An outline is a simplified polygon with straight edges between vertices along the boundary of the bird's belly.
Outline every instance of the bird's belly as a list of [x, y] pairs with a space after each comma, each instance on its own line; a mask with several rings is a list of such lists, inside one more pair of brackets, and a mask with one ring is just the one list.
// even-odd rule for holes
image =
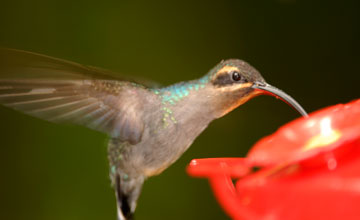
[[143, 146], [141, 150], [134, 154], [135, 160], [137, 163], [136, 167], [141, 171], [143, 175], [148, 176], [152, 176], [160, 174], [162, 172], [177, 160], [183, 153], [187, 146], [179, 147], [174, 149], [167, 146], [161, 145], [154, 146]]
[[166, 140], [163, 133], [159, 135], [145, 136], [140, 144], [135, 145], [128, 148], [126, 165], [129, 165], [134, 168], [139, 172], [146, 176], [151, 176], [158, 175], [176, 161], [192, 143], [192, 140], [184, 140], [181, 135], [175, 135], [170, 140], [167, 136]]
[[[193, 124], [193, 126], [184, 126], [186, 123], [177, 123], [161, 130], [151, 129], [145, 129], [141, 142], [135, 145], [128, 147], [125, 158], [127, 159], [124, 165], [130, 169], [134, 169], [138, 173], [140, 173], [146, 176], [151, 176], [159, 174], [172, 164], [187, 150], [194, 140], [206, 127], [208, 123]], [[159, 125], [154, 127], [160, 127]]]

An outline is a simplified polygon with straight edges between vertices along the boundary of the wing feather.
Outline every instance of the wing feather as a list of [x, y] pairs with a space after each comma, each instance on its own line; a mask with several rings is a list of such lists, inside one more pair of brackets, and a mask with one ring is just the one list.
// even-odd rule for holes
[[0, 104], [23, 112], [30, 115], [50, 121], [58, 123], [69, 123], [82, 125], [108, 134], [123, 141], [127, 141], [133, 144], [140, 142], [144, 126], [142, 120], [142, 109], [146, 100], [144, 100], [144, 93], [148, 92], [145, 87], [129, 82], [117, 79], [107, 75], [108, 71], [104, 71], [96, 68], [83, 66], [82, 65], [45, 56], [23, 51], [0, 49]]

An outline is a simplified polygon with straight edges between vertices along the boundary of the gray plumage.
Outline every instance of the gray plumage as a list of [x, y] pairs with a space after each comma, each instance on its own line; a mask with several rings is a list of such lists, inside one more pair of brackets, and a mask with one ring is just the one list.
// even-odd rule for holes
[[228, 60], [220, 63], [202, 78], [162, 88], [152, 88], [117, 77], [109, 71], [28, 52], [15, 50], [0, 49], [0, 103], [6, 106], [39, 118], [58, 123], [69, 123], [81, 125], [108, 134], [110, 138], [108, 149], [108, 155], [110, 166], [110, 177], [115, 190], [118, 203], [118, 220], [131, 219], [144, 181], [148, 177], [159, 174], [173, 163], [185, 152], [195, 139], [208, 125], [211, 121], [222, 116], [261, 92], [252, 88], [254, 84], [265, 84], [264, 80], [256, 70], [244, 61], [238, 60]]

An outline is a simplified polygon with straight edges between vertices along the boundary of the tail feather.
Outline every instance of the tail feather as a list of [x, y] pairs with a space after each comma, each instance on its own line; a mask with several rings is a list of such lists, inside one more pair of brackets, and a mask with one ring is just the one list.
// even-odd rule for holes
[[115, 189], [116, 193], [117, 205], [118, 220], [133, 220], [134, 218], [134, 212], [136, 207], [136, 203], [140, 194], [142, 186], [144, 180], [141, 176], [141, 178], [132, 179], [124, 181], [122, 181], [120, 175], [116, 175], [115, 180]]
[[128, 200], [128, 196], [123, 193], [121, 189], [121, 182], [120, 177], [118, 174], [116, 177], [116, 187], [115, 191], [116, 191], [117, 204], [118, 220], [133, 220], [133, 214], [131, 211], [130, 205]]

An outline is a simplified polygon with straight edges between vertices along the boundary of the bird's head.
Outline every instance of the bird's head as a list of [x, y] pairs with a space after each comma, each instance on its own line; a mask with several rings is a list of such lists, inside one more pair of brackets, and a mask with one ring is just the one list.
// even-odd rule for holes
[[229, 59], [220, 63], [208, 73], [210, 88], [214, 97], [214, 105], [217, 106], [218, 111], [220, 117], [252, 98], [258, 95], [262, 95], [263, 94], [275, 96], [286, 102], [304, 116], [307, 115], [301, 106], [291, 97], [282, 91], [268, 84], [257, 70], [249, 64], [241, 60], [235, 59]]

